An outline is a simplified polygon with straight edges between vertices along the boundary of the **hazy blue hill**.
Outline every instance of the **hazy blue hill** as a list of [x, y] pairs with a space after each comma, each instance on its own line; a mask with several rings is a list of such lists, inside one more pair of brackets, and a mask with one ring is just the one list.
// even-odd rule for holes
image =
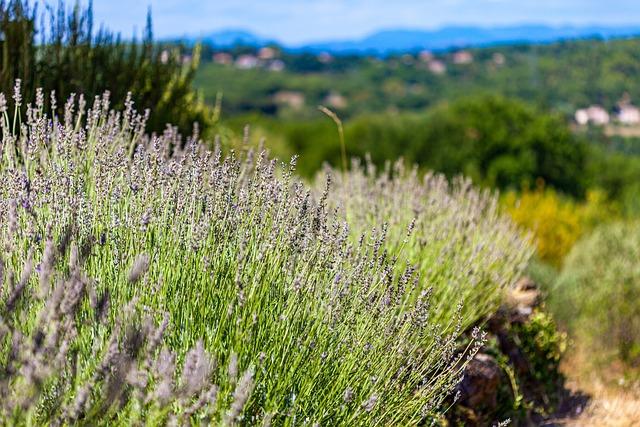
[[[467, 46], [482, 46], [515, 43], [543, 43], [566, 39], [575, 39], [591, 37], [610, 38], [640, 35], [640, 25], [636, 26], [611, 27], [605, 26], [562, 26], [558, 27], [531, 24], [499, 27], [449, 26], [434, 30], [422, 30], [396, 29], [379, 31], [359, 40], [325, 41], [300, 46], [284, 45], [285, 47], [295, 51], [309, 51], [313, 52], [326, 51], [334, 53], [384, 53], [424, 49], [439, 50]], [[184, 37], [184, 40], [191, 41], [199, 40], [217, 46], [228, 47], [236, 45], [261, 46], [275, 42], [271, 39], [267, 39], [244, 30], [224, 30], [195, 36]]]
[[359, 41], [348, 41], [326, 42], [304, 46], [304, 49], [315, 50], [324, 50], [332, 52], [357, 52], [374, 51], [380, 53], [395, 51], [405, 51], [419, 49], [431, 49], [436, 50], [466, 46], [478, 46], [522, 42], [536, 43], [578, 38], [595, 37], [607, 38], [629, 36], [640, 34], [640, 26], [615, 27], [593, 26], [577, 27], [573, 26], [553, 27], [542, 25], [521, 25], [515, 26], [486, 28], [469, 26], [454, 26], [446, 27], [436, 30], [408, 30], [404, 29], [379, 31]]
[[199, 35], [187, 35], [179, 39], [190, 43], [198, 41], [212, 45], [222, 47], [230, 47], [239, 45], [246, 46], [263, 46], [274, 42], [269, 39], [264, 38], [253, 33], [252, 32], [240, 29], [228, 29], [219, 31], [207, 33], [203, 33]]

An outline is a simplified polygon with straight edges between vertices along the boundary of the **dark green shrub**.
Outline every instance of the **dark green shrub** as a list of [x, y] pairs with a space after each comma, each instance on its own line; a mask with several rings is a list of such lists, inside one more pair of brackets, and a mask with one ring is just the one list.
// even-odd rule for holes
[[409, 155], [417, 162], [451, 175], [462, 173], [488, 185], [500, 188], [519, 187], [523, 184], [533, 185], [540, 178], [548, 185], [567, 193], [580, 196], [584, 191], [580, 176], [585, 157], [584, 150], [572, 135], [570, 130], [560, 117], [540, 112], [519, 101], [511, 100], [495, 96], [485, 96], [463, 100], [437, 108], [431, 113], [425, 129], [408, 149]]
[[[112, 106], [123, 108], [130, 91], [138, 110], [153, 109], [154, 113], [147, 123], [149, 130], [162, 131], [168, 122], [177, 125], [183, 133], [190, 132], [195, 121], [205, 127], [210, 120], [208, 110], [196, 97], [191, 84], [198, 62], [197, 48], [190, 63], [185, 65], [179, 54], [153, 42], [151, 19], [149, 15], [142, 40], [127, 41], [103, 28], [95, 31], [93, 20], [92, 2], [85, 9], [78, 3], [68, 12], [62, 0], [55, 8], [48, 7], [42, 14], [26, 0], [2, 0], [0, 4], [0, 31], [3, 35], [0, 45], [0, 91], [6, 94], [12, 93], [16, 78], [21, 80], [22, 92], [26, 99], [36, 99], [36, 90], [41, 87], [46, 95], [55, 90], [58, 99], [65, 100], [72, 94], [84, 94], [89, 104], [98, 96], [109, 89]], [[57, 113], [62, 114], [63, 105], [58, 105]]]
[[531, 316], [527, 322], [512, 325], [512, 332], [518, 339], [518, 346], [528, 359], [530, 377], [522, 381], [530, 383], [529, 387], [536, 393], [538, 398], [550, 399], [545, 402], [537, 402], [541, 405], [547, 405], [549, 410], [558, 403], [558, 393], [562, 388], [564, 380], [560, 372], [560, 364], [562, 356], [566, 348], [566, 335], [559, 331], [552, 316], [543, 310], [536, 310]]

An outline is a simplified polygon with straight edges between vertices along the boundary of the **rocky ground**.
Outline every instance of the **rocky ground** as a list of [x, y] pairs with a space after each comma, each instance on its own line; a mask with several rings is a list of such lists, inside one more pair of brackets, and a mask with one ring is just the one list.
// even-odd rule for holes
[[490, 426], [505, 425], [508, 419], [511, 426], [640, 427], [640, 384], [628, 384], [624, 370], [613, 366], [605, 370], [607, 375], [603, 378], [602, 369], [589, 368], [588, 353], [582, 353], [573, 348], [565, 354], [566, 337], [558, 331], [551, 318], [546, 314], [538, 288], [530, 279], [523, 279], [510, 294], [505, 304], [483, 327], [489, 334], [487, 344], [467, 366], [464, 378], [458, 388], [459, 398], [448, 415], [447, 424], [453, 426]]
[[569, 386], [560, 368], [561, 357], [566, 343], [566, 337], [558, 332], [554, 322], [544, 310], [539, 290], [530, 279], [521, 280], [508, 297], [503, 307], [483, 327], [489, 334], [487, 344], [467, 366], [463, 380], [458, 388], [459, 399], [448, 418], [449, 425], [479, 426], [498, 425], [509, 420], [511, 426], [545, 426], [564, 425], [582, 416], [586, 409], [590, 408], [588, 395]]

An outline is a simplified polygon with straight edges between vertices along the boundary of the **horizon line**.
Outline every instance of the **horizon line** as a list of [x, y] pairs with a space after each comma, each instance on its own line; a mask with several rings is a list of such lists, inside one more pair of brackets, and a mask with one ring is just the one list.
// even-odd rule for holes
[[245, 27], [232, 26], [213, 28], [209, 30], [200, 30], [199, 32], [187, 33], [159, 37], [157, 40], [178, 40], [186, 38], [193, 39], [209, 36], [216, 33], [233, 32], [241, 32], [254, 37], [283, 46], [292, 47], [302, 47], [315, 44], [326, 43], [363, 41], [370, 37], [381, 33], [398, 31], [415, 32], [437, 32], [447, 29], [458, 28], [491, 30], [492, 29], [503, 29], [523, 27], [543, 27], [556, 30], [567, 29], [587, 29], [591, 27], [598, 27], [602, 29], [631, 29], [635, 26], [640, 31], [640, 22], [611, 24], [594, 22], [588, 23], [547, 23], [539, 21], [520, 21], [522, 22], [488, 24], [476, 23], [448, 23], [431, 27], [401, 26], [382, 26], [377, 29], [369, 31], [353, 37], [332, 37], [312, 39], [307, 41], [287, 42], [275, 36], [270, 36], [260, 31]]

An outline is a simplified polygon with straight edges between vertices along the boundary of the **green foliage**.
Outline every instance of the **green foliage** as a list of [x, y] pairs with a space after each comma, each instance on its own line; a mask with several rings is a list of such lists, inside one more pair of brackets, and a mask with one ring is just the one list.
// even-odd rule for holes
[[560, 361], [566, 349], [567, 341], [566, 335], [559, 331], [553, 318], [543, 309], [538, 308], [524, 321], [509, 325], [506, 333], [517, 348], [517, 354], [520, 360], [514, 363], [513, 354], [505, 354], [503, 349], [492, 341], [487, 351], [495, 355], [508, 381], [499, 389], [498, 407], [493, 415], [495, 420], [510, 418], [518, 426], [533, 414], [546, 416], [558, 408], [562, 396], [565, 378], [560, 370]]
[[589, 236], [578, 243], [569, 254], [564, 268], [551, 294], [552, 306], [559, 319], [567, 326], [572, 333], [601, 355], [618, 357], [625, 362], [636, 364], [640, 361], [640, 307], [637, 302], [640, 295], [640, 225], [636, 223], [617, 223], [599, 227]]
[[[273, 72], [265, 69], [241, 70], [206, 62], [198, 72], [195, 83], [203, 92], [207, 101], [213, 102], [217, 93], [223, 91], [227, 100], [225, 108], [230, 114], [252, 111], [263, 111], [273, 115], [281, 113], [278, 105], [273, 102], [273, 94], [282, 90], [300, 91], [306, 98], [305, 106], [295, 113], [299, 117], [309, 117], [330, 91], [337, 91], [347, 98], [348, 105], [339, 112], [347, 118], [366, 113], [377, 113], [396, 110], [420, 110], [437, 104], [483, 93], [489, 88], [494, 94], [515, 98], [550, 108], [571, 116], [576, 109], [592, 104], [601, 104], [608, 109], [614, 108], [619, 99], [626, 93], [635, 101], [640, 100], [640, 82], [628, 77], [640, 74], [640, 38], [616, 40], [598, 40], [566, 41], [541, 45], [519, 45], [469, 49], [475, 59], [469, 64], [454, 64], [451, 51], [436, 53], [435, 58], [448, 66], [445, 74], [437, 75], [428, 70], [428, 66], [415, 55], [393, 56], [383, 59], [368, 57], [339, 57], [322, 65], [315, 56], [283, 53], [282, 58], [287, 67], [283, 72]], [[504, 64], [496, 63], [494, 54], [503, 54]]]
[[[29, 99], [36, 99], [36, 89], [41, 88], [47, 94], [54, 90], [59, 99], [66, 99], [72, 94], [84, 94], [88, 103], [109, 89], [114, 107], [123, 108], [129, 92], [133, 95], [132, 99], [141, 111], [153, 108], [154, 114], [148, 121], [148, 130], [163, 131], [167, 123], [175, 124], [183, 132], [190, 132], [195, 121], [203, 127], [210, 125], [211, 118], [207, 108], [197, 98], [191, 86], [192, 79], [197, 68], [199, 55], [198, 50], [194, 50], [192, 62], [185, 66], [178, 52], [170, 51], [153, 42], [151, 20], [149, 15], [142, 40], [123, 41], [120, 36], [103, 29], [94, 30], [92, 3], [85, 9], [78, 2], [68, 13], [62, 0], [55, 8], [48, 7], [41, 17], [26, 0], [3, 0], [0, 4], [0, 30], [3, 35], [0, 45], [0, 50], [2, 57], [0, 71], [0, 91], [6, 94], [12, 93], [16, 78], [21, 80], [23, 94]], [[62, 113], [63, 106], [59, 105], [56, 113]]]
[[604, 189], [611, 200], [617, 202], [622, 213], [629, 217], [636, 217], [640, 216], [640, 173], [640, 156], [606, 151], [600, 147], [594, 146], [589, 148], [588, 160], [584, 174], [591, 187]]
[[[482, 357], [477, 359], [488, 365], [484, 374], [472, 388], [477, 389], [480, 396], [483, 391], [487, 393], [484, 405], [466, 403], [455, 406], [447, 416], [453, 425], [494, 425], [503, 420], [510, 419], [513, 425], [538, 425], [557, 409], [564, 394], [564, 377], [560, 370], [560, 361], [566, 349], [566, 335], [558, 331], [555, 322], [542, 306], [537, 308], [525, 316], [514, 307], [509, 309], [504, 305], [496, 316], [490, 320], [490, 333], [486, 343], [482, 350]], [[497, 390], [490, 391], [489, 384], [493, 371], [492, 365], [500, 371], [497, 380]], [[483, 380], [487, 385], [487, 389], [483, 390]]]
[[[492, 96], [482, 96], [440, 106], [425, 113], [408, 113], [396, 115], [381, 114], [360, 116], [347, 122], [344, 129], [348, 156], [361, 157], [369, 156], [375, 165], [382, 166], [388, 161], [402, 157], [410, 164], [416, 163], [423, 168], [445, 173], [449, 178], [463, 173], [477, 182], [491, 187], [520, 189], [524, 184], [532, 185], [539, 180], [566, 193], [583, 196], [585, 190], [583, 173], [585, 168], [586, 150], [583, 143], [574, 138], [565, 123], [557, 116], [540, 112], [518, 101]], [[301, 174], [312, 174], [325, 160], [334, 165], [341, 165], [341, 151], [335, 126], [329, 119], [297, 122], [262, 119], [262, 123], [274, 133], [282, 136], [293, 152], [301, 153]], [[230, 125], [237, 128], [241, 119], [229, 120]]]
[[[423, 167], [444, 172], [449, 176], [462, 173], [485, 185], [520, 190], [523, 183], [534, 189], [537, 178], [542, 178], [547, 186], [572, 196], [584, 197], [589, 189], [599, 189], [627, 215], [637, 215], [640, 210], [638, 194], [640, 178], [639, 146], [635, 139], [617, 136], [596, 128], [577, 133], [566, 124], [576, 109], [592, 104], [601, 104], [611, 111], [623, 96], [636, 102], [640, 97], [640, 85], [628, 76], [640, 73], [639, 38], [625, 40], [590, 40], [561, 42], [545, 45], [520, 45], [470, 49], [474, 59], [471, 64], [454, 64], [451, 52], [436, 53], [434, 58], [447, 64], [447, 73], [436, 76], [417, 55], [392, 56], [385, 58], [359, 57], [337, 57], [323, 64], [317, 57], [277, 51], [286, 68], [281, 73], [262, 68], [247, 70], [205, 62], [198, 71], [193, 84], [203, 91], [205, 101], [212, 104], [223, 94], [225, 121], [241, 137], [243, 127], [248, 121], [243, 114], [260, 112], [264, 117], [251, 116], [251, 123], [259, 123], [268, 136], [277, 140], [276, 155], [302, 154], [298, 170], [303, 176], [312, 177], [325, 160], [336, 166], [341, 161], [338, 139], [332, 124], [317, 111], [317, 106], [326, 104], [331, 93], [342, 94], [347, 104], [334, 108], [345, 124], [345, 135], [349, 155], [361, 157], [369, 153], [377, 166], [402, 157]], [[277, 93], [289, 91], [304, 97], [303, 104], [295, 108], [275, 101]], [[497, 53], [503, 56], [504, 63], [495, 62]]]
[[490, 186], [499, 188], [518, 187], [524, 184], [532, 185], [539, 179], [553, 187], [570, 194], [581, 195], [584, 191], [581, 175], [585, 159], [584, 148], [575, 139], [561, 118], [548, 114], [541, 113], [519, 102], [492, 96], [463, 100], [433, 111], [419, 145], [413, 144], [408, 147], [409, 157], [422, 164], [444, 172], [448, 175], [462, 173]]
[[542, 310], [536, 310], [527, 321], [512, 326], [512, 332], [518, 340], [518, 347], [528, 360], [530, 377], [522, 380], [523, 383], [534, 383], [536, 388], [541, 386], [542, 390], [534, 390], [538, 399], [543, 400], [537, 404], [543, 405], [547, 410], [551, 410], [559, 403], [558, 394], [562, 389], [564, 379], [560, 371], [560, 363], [567, 346], [567, 336], [558, 330], [555, 320], [550, 314]]

